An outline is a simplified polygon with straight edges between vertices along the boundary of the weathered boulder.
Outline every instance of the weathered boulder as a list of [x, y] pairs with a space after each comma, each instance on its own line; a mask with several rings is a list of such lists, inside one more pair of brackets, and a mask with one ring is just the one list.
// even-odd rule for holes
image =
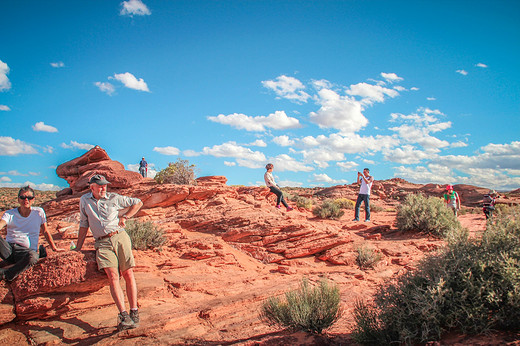
[[70, 251], [62, 253], [50, 253], [48, 257], [41, 260], [31, 268], [21, 274], [8, 285], [9, 289], [5, 289], [5, 283], [0, 285], [0, 309], [1, 313], [0, 324], [6, 323], [13, 319], [13, 304], [15, 304], [16, 317], [21, 320], [26, 320], [36, 318], [43, 318], [55, 315], [64, 309], [74, 296], [97, 291], [107, 284], [106, 275], [97, 269], [94, 251], [86, 251], [82, 252]]
[[[66, 180], [69, 184], [73, 195], [87, 190], [90, 177], [95, 174], [103, 174], [111, 184], [110, 188], [128, 188], [144, 179], [139, 173], [125, 170], [124, 166], [119, 162], [111, 160], [105, 150], [98, 146], [96, 146], [83, 155], [79, 157], [59, 165], [56, 170], [58, 176]], [[59, 192], [59, 196], [66, 195], [70, 191]]]

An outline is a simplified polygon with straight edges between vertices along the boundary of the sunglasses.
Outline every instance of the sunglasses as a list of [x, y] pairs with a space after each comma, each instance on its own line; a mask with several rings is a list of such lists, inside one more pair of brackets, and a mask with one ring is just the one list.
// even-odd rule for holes
[[19, 196], [20, 199], [24, 200], [29, 199], [27, 200], [32, 200], [36, 197], [32, 196]]

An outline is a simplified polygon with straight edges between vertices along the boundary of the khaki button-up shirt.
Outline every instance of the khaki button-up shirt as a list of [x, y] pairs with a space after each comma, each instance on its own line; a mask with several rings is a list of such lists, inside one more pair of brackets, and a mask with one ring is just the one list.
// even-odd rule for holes
[[97, 201], [93, 196], [91, 191], [80, 198], [80, 227], [89, 227], [95, 239], [122, 229], [119, 225], [119, 211], [139, 203], [141, 199], [124, 196], [114, 193], [107, 192], [105, 198], [101, 198]]

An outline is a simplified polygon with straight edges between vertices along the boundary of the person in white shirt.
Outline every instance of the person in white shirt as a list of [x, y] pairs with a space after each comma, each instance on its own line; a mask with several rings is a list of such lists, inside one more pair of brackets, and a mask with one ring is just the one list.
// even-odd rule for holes
[[51, 247], [53, 251], [65, 251], [57, 248], [47, 227], [45, 211], [39, 207], [32, 207], [35, 197], [34, 190], [28, 186], [20, 188], [18, 195], [18, 201], [20, 207], [8, 210], [4, 213], [0, 221], [0, 229], [7, 225], [7, 232], [6, 239], [0, 238], [0, 257], [7, 262], [14, 265], [6, 269], [0, 268], [0, 280], [4, 279], [11, 281], [38, 261], [39, 257], [38, 251], [39, 235], [43, 234]]
[[359, 215], [361, 203], [364, 202], [365, 206], [365, 222], [370, 222], [370, 206], [369, 199], [372, 185], [374, 181], [373, 177], [370, 176], [370, 172], [368, 168], [364, 168], [363, 173], [359, 172], [358, 173], [357, 181], [360, 185], [360, 189], [357, 200], [355, 206], [355, 217], [353, 221], [359, 221]]
[[274, 170], [274, 165], [270, 163], [269, 162], [266, 166], [266, 172], [264, 175], [264, 179], [267, 187], [269, 187], [270, 191], [276, 195], [277, 197], [277, 201], [276, 208], [281, 208], [280, 202], [281, 203], [286, 207], [287, 211], [290, 211], [294, 209], [288, 205], [285, 200], [282, 192], [279, 187], [276, 183], [272, 174], [273, 168]]

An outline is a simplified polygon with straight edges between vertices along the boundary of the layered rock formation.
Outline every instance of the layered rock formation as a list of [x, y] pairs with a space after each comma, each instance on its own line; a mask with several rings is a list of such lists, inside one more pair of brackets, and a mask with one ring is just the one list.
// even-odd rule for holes
[[115, 189], [124, 188], [128, 188], [139, 182], [143, 179], [139, 173], [125, 170], [124, 166], [119, 162], [111, 160], [105, 150], [98, 146], [96, 146], [81, 156], [58, 166], [56, 171], [58, 176], [64, 179], [69, 183], [70, 187], [65, 190], [60, 192], [59, 195], [76, 194], [84, 192], [88, 189], [88, 182], [91, 176], [95, 174], [103, 174], [111, 183], [111, 188]]
[[[93, 239], [88, 237], [82, 253], [70, 252], [53, 253], [11, 283], [0, 282], [0, 324], [8, 323], [0, 331], [0, 340], [30, 340], [37, 344], [66, 342], [90, 344], [103, 340], [104, 344], [186, 344], [208, 343], [212, 344], [253, 343], [264, 340], [267, 344], [314, 343], [295, 334], [286, 335], [262, 322], [258, 316], [259, 306], [266, 299], [296, 287], [303, 275], [315, 283], [325, 277], [340, 286], [344, 316], [328, 333], [339, 338], [339, 343], [347, 343], [352, 324], [351, 313], [356, 299], [369, 299], [379, 284], [407, 270], [411, 270], [424, 255], [442, 246], [443, 242], [427, 235], [403, 234], [394, 228], [395, 208], [407, 194], [420, 192], [434, 196], [442, 195], [445, 186], [411, 184], [399, 178], [376, 182], [372, 202], [383, 210], [372, 212], [373, 223], [355, 223], [350, 210], [339, 220], [316, 219], [311, 210], [301, 209], [288, 212], [274, 208], [275, 198], [266, 187], [244, 187], [228, 186], [224, 176], [198, 177], [196, 186], [157, 184], [151, 179], [143, 179], [138, 173], [125, 171], [123, 165], [110, 159], [103, 149], [96, 147], [80, 157], [58, 167], [58, 174], [70, 182], [70, 189], [44, 205], [55, 240], [60, 248], [68, 248], [71, 240], [77, 238], [79, 197], [86, 190], [88, 178], [95, 173], [104, 174], [112, 183], [109, 190], [141, 199], [145, 204], [136, 217], [141, 221], [151, 221], [163, 230], [168, 240], [161, 250], [134, 251], [142, 321], [140, 328], [114, 335], [116, 312], [107, 287], [104, 274], [97, 271], [92, 248]], [[316, 204], [327, 198], [356, 198], [359, 188], [354, 184], [333, 187], [295, 190], [300, 195], [313, 199]], [[361, 246], [372, 248], [381, 254], [382, 259], [374, 270], [362, 271], [356, 263], [357, 251]], [[478, 205], [479, 194], [488, 190], [456, 184], [456, 189], [467, 206]], [[485, 217], [481, 214], [467, 214], [459, 218], [464, 226], [477, 233], [485, 228]]]

